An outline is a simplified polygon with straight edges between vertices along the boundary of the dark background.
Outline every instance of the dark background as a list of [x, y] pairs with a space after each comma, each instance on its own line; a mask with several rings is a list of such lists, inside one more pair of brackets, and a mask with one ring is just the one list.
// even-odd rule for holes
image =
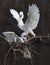
[[[28, 11], [28, 6], [29, 4], [32, 5], [30, 4], [35, 3], [38, 7], [40, 11], [40, 20], [38, 26], [34, 31], [36, 34], [37, 35], [47, 35], [49, 33], [50, 35], [50, 0], [0, 0], [0, 32], [7, 31], [14, 31], [16, 33], [20, 36], [20, 34], [24, 31], [22, 31], [17, 27], [17, 23], [15, 19], [13, 19], [12, 15], [10, 13], [10, 8], [16, 9], [18, 12], [23, 11], [25, 16], [23, 20], [24, 20], [24, 23], [27, 18], [27, 15], [26, 15]], [[43, 42], [37, 41], [35, 42], [38, 44], [35, 45], [38, 52], [40, 52], [40, 56], [35, 54], [34, 61], [33, 60], [34, 64], [35, 65], [50, 65], [50, 43], [49, 39], [46, 38], [41, 41]], [[10, 46], [7, 44], [4, 43], [6, 42], [2, 39], [0, 39], [0, 65], [3, 65], [5, 55], [7, 52]], [[29, 58], [28, 60], [24, 59], [21, 60], [15, 60], [17, 61], [15, 65], [31, 65]], [[11, 56], [8, 62], [9, 63], [11, 63], [8, 65], [13, 65], [12, 61], [13, 63], [13, 55], [11, 51], [10, 56]], [[39, 49], [40, 47], [40, 51]], [[39, 44], [40, 43], [42, 44]]]

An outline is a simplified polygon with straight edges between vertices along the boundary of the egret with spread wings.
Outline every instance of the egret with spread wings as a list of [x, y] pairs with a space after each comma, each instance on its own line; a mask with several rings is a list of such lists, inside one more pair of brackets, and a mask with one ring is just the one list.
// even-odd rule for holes
[[37, 26], [39, 21], [40, 15], [38, 7], [34, 4], [30, 5], [32, 6], [29, 5], [28, 14], [27, 12], [28, 17], [25, 23], [25, 25], [22, 19], [24, 18], [24, 15], [22, 11], [21, 10], [19, 14], [16, 10], [12, 9], [10, 9], [10, 11], [13, 16], [17, 21], [18, 23], [18, 27], [25, 32], [21, 34], [23, 35], [21, 35], [22, 37], [27, 34], [30, 33], [34, 36], [35, 36], [35, 33], [33, 31]]
[[[15, 44], [16, 43], [17, 44], [26, 42], [23, 40], [23, 39], [13, 32], [9, 31], [5, 32], [0, 33], [0, 38], [2, 38], [6, 40], [11, 46], [13, 42]], [[23, 49], [19, 49], [21, 48], [15, 50], [14, 48], [14, 51], [18, 51], [17, 50], [19, 51], [23, 54], [25, 58], [31, 58], [31, 55], [29, 50], [26, 45]]]
[[24, 43], [24, 40], [23, 39], [13, 32], [9, 31], [5, 32], [2, 32], [2, 36], [6, 41], [10, 43], [10, 44], [14, 42], [15, 43]]

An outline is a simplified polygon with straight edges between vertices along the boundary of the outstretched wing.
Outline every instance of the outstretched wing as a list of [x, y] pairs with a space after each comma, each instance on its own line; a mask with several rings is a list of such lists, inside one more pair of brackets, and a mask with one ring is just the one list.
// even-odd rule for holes
[[7, 32], [2, 32], [2, 33], [5, 37], [4, 38], [7, 42], [11, 43], [14, 42], [19, 43], [23, 43], [25, 41], [23, 39], [13, 32], [9, 31]]
[[31, 28], [31, 29], [35, 29], [37, 26], [39, 21], [40, 15], [38, 7], [34, 4], [34, 6], [32, 3], [31, 7], [29, 4], [29, 8], [28, 17], [25, 23], [25, 25]]
[[1, 33], [5, 36], [5, 40], [9, 42], [16, 42], [16, 39], [19, 37], [13, 32], [7, 31], [9, 32], [3, 32]]
[[10, 9], [10, 12], [17, 21], [19, 21], [19, 15], [17, 11], [13, 9]]

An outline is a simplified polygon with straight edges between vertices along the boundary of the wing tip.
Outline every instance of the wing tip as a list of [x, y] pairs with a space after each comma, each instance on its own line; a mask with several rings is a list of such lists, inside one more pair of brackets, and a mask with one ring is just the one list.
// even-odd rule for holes
[[38, 13], [39, 11], [39, 9], [35, 3], [34, 6], [34, 7], [37, 11]]
[[13, 11], [13, 9], [10, 9], [10, 13], [14, 12]]
[[29, 4], [29, 9], [30, 11], [33, 10], [33, 12], [39, 12], [39, 9], [36, 4], [32, 4], [31, 7]]

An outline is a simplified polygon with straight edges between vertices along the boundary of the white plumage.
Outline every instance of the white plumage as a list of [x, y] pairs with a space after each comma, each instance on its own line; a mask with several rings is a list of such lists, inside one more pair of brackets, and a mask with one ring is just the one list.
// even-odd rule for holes
[[32, 3], [31, 7], [29, 4], [28, 14], [27, 12], [28, 17], [24, 25], [22, 18], [23, 20], [24, 15], [22, 11], [19, 13], [15, 10], [14, 9], [10, 9], [10, 11], [13, 16], [18, 22], [18, 27], [24, 31], [24, 34], [23, 32], [22, 37], [27, 34], [30, 33], [35, 36], [35, 33], [33, 31], [37, 26], [39, 21], [40, 15], [38, 7], [34, 4], [34, 6]]
[[16, 34], [14, 32], [8, 31], [6, 32], [2, 32], [2, 33], [5, 37], [4, 38], [7, 42], [12, 43], [14, 42], [15, 44], [15, 42], [20, 43], [24, 43], [24, 40]]
[[29, 4], [29, 8], [28, 17], [26, 21], [25, 25], [27, 25], [32, 29], [34, 30], [37, 26], [39, 21], [39, 16], [40, 18], [39, 14], [40, 15], [38, 7], [34, 4], [34, 6], [32, 3], [31, 7]]

